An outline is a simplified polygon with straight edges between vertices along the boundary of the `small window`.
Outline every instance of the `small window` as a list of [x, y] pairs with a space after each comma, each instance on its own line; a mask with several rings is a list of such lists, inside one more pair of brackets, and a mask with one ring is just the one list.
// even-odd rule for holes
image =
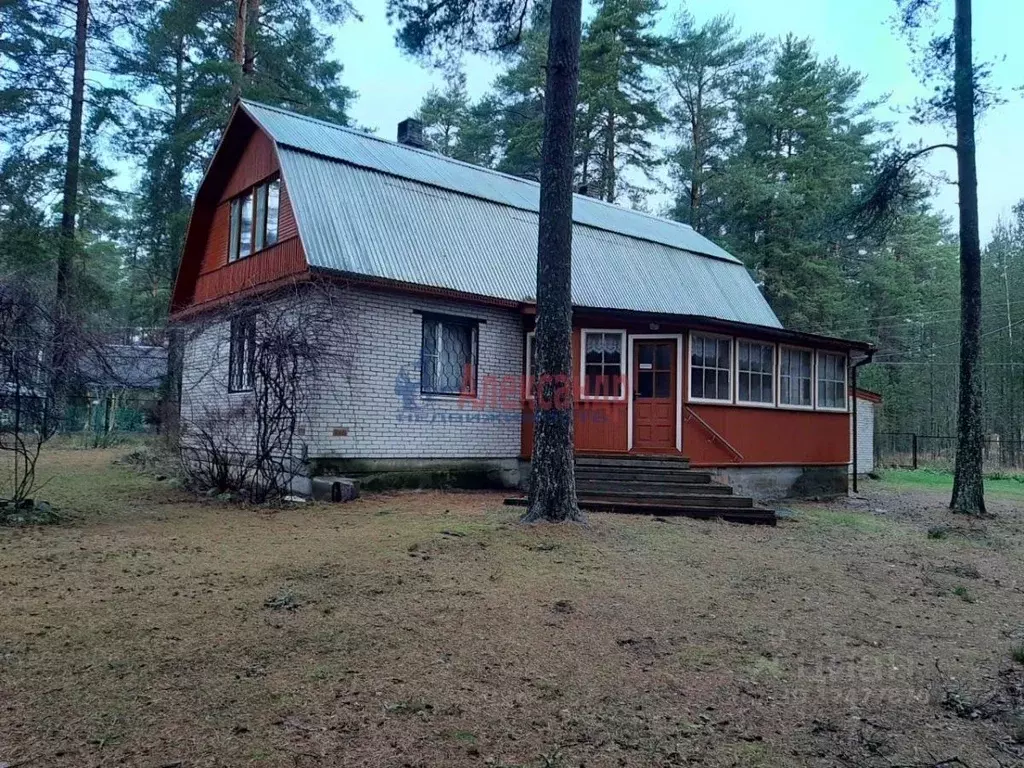
[[710, 400], [726, 402], [731, 402], [732, 340], [728, 338], [695, 334], [691, 338], [690, 395], [692, 399]]
[[581, 341], [584, 353], [584, 369], [583, 396], [598, 398], [622, 398], [624, 394], [623, 355], [623, 333], [619, 331], [607, 332], [598, 332], [583, 330]]
[[737, 344], [737, 401], [741, 403], [763, 404], [774, 405], [775, 400], [774, 387], [774, 367], [775, 347], [771, 344], [740, 340]]
[[244, 316], [231, 319], [230, 336], [229, 369], [229, 390], [235, 392], [253, 390], [255, 383], [255, 353], [256, 349], [255, 328], [255, 320], [253, 316]]
[[476, 350], [477, 322], [468, 319], [425, 315], [423, 319], [421, 361], [421, 392], [425, 394], [466, 395], [476, 395]]
[[230, 205], [229, 262], [233, 262], [278, 243], [278, 237], [280, 202], [280, 179], [274, 179], [248, 190], [231, 201]]
[[818, 407], [827, 409], [846, 410], [847, 406], [846, 384], [847, 380], [846, 356], [841, 354], [825, 353], [819, 353], [818, 360]]
[[812, 407], [812, 351], [785, 347], [780, 348], [779, 404], [788, 406], [808, 408]]

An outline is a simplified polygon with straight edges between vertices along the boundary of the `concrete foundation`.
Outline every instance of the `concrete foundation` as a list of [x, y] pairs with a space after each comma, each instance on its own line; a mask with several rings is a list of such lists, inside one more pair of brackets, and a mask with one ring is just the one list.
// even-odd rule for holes
[[520, 461], [516, 459], [424, 459], [418, 458], [362, 459], [320, 458], [310, 460], [312, 476], [337, 475], [358, 479], [360, 489], [366, 491], [433, 488], [488, 489], [512, 489], [520, 486]]
[[732, 486], [737, 495], [749, 496], [758, 501], [770, 501], [787, 498], [833, 497], [847, 495], [849, 486], [849, 469], [846, 465], [805, 467], [793, 466], [715, 468], [711, 470], [719, 481]]

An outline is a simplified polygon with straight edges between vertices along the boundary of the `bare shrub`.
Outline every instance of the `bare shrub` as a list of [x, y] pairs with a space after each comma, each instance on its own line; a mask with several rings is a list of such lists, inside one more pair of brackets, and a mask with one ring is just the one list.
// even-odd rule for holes
[[36, 465], [44, 444], [56, 433], [59, 423], [55, 416], [49, 348], [52, 325], [49, 316], [46, 298], [32, 284], [0, 279], [0, 453], [4, 458], [3, 468], [8, 474], [3, 487], [5, 494], [0, 505], [0, 522], [16, 515], [22, 516], [36, 488]]
[[347, 375], [347, 367], [337, 343], [345, 328], [341, 289], [331, 284], [308, 282], [290, 287], [257, 300], [238, 301], [189, 329], [188, 342], [202, 351], [203, 371], [188, 370], [190, 382], [183, 396], [181, 456], [189, 484], [197, 490], [236, 494], [257, 504], [286, 496], [305, 469], [305, 445], [301, 435], [313, 425], [309, 417], [316, 402], [331, 387], [327, 384]]

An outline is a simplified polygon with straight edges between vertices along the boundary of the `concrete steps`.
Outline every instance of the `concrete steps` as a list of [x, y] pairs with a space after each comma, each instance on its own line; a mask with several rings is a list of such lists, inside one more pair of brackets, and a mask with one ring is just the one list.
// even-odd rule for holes
[[[736, 496], [731, 487], [714, 482], [710, 472], [691, 469], [688, 459], [668, 456], [607, 456], [581, 455], [576, 457], [575, 468], [578, 498], [581, 508], [593, 511], [615, 512], [664, 516], [685, 516], [704, 519], [720, 518], [728, 521], [775, 525], [776, 517], [772, 510], [757, 507], [752, 498]], [[507, 505], [525, 506], [527, 498], [520, 496], [504, 500]]]
[[[755, 507], [745, 508], [728, 508], [697, 506], [679, 507], [674, 505], [635, 501], [624, 501], [593, 498], [580, 498], [580, 508], [588, 511], [648, 515], [660, 517], [682, 516], [700, 519], [719, 519], [730, 522], [766, 525], [776, 525], [776, 519], [774, 511]], [[504, 503], [510, 506], [525, 507], [528, 501], [525, 497], [506, 498]]]

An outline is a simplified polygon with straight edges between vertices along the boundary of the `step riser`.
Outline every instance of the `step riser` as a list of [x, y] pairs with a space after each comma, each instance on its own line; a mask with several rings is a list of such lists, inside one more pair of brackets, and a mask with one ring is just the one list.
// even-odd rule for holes
[[[586, 511], [643, 515], [651, 515], [663, 517], [687, 517], [701, 519], [719, 519], [735, 523], [776, 525], [774, 511], [754, 508], [747, 509], [697, 508], [683, 508], [657, 504], [641, 504], [625, 502], [580, 501], [580, 507]], [[505, 505], [516, 506], [526, 506], [526, 499], [518, 498], [505, 499]]]
[[605, 479], [585, 479], [577, 477], [576, 484], [578, 491], [598, 492], [602, 491], [629, 492], [639, 495], [644, 495], [650, 493], [668, 493], [722, 495], [732, 495], [732, 487], [707, 483], [649, 481], [645, 482], [622, 482]]
[[641, 483], [652, 482], [657, 483], [706, 484], [711, 482], [712, 476], [708, 473], [672, 473], [634, 472], [612, 473], [601, 471], [594, 472], [590, 471], [582, 471], [578, 467], [575, 473], [577, 480], [623, 483]]
[[610, 467], [642, 469], [687, 469], [690, 461], [678, 460], [655, 460], [605, 459], [583, 459], [577, 458], [575, 462], [577, 467]]
[[700, 474], [708, 474], [708, 469], [695, 469], [684, 466], [665, 467], [642, 465], [586, 465], [576, 464], [574, 469], [578, 472], [595, 472], [620, 473], [645, 472], [645, 473], [670, 475], [699, 473]]
[[578, 493], [580, 502], [620, 502], [635, 504], [652, 504], [675, 508], [698, 508], [749, 509], [753, 507], [753, 500], [745, 497], [725, 496], [698, 496], [645, 494], [641, 495], [625, 493]]

